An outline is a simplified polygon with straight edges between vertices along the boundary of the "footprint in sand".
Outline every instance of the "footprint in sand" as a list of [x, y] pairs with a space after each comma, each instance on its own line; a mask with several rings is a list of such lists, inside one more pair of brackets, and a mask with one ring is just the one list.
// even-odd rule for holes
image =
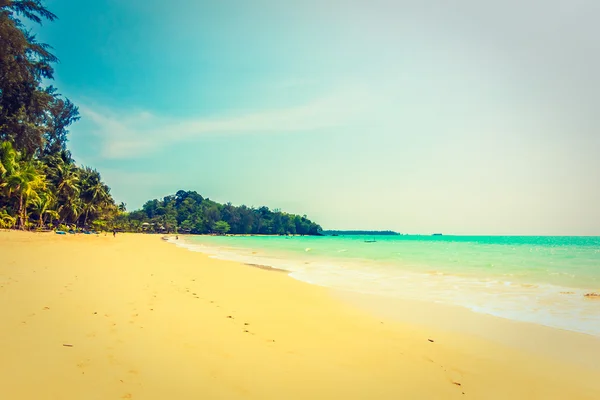
[[462, 381], [463, 376], [462, 372], [453, 368], [452, 368], [448, 370], [444, 368], [447, 377], [452, 384], [457, 386], [462, 387], [462, 384], [459, 382]]

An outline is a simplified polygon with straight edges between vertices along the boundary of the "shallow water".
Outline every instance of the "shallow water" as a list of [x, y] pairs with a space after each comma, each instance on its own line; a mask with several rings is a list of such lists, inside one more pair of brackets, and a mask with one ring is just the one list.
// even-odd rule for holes
[[215, 257], [288, 270], [293, 278], [314, 284], [366, 293], [447, 303], [466, 307], [475, 311], [600, 336], [600, 299], [585, 297], [587, 293], [600, 292], [600, 237], [532, 237], [470, 236], [349, 236], [327, 237], [234, 237], [188, 236], [179, 241], [178, 245], [210, 254]]

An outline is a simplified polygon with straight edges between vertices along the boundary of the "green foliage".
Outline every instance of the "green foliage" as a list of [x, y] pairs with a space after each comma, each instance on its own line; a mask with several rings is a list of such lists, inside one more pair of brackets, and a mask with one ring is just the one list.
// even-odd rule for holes
[[13, 142], [16, 148], [29, 158], [35, 156], [65, 148], [66, 143], [67, 127], [79, 118], [78, 109], [67, 99], [62, 99], [53, 86], [43, 87], [43, 82], [48, 79], [52, 79], [54, 71], [52, 65], [58, 59], [50, 52], [51, 46], [37, 42], [36, 38], [20, 19], [24, 17], [33, 22], [41, 24], [43, 20], [53, 20], [57, 17], [46, 9], [40, 0], [19, 1], [13, 0], [1, 0], [0, 5], [0, 67], [0, 130], [0, 140]]
[[53, 64], [58, 60], [50, 52], [50, 46], [37, 42], [36, 37], [25, 26], [21, 17], [40, 25], [44, 20], [53, 21], [57, 17], [46, 9], [40, 0], [0, 0], [0, 208], [3, 218], [2, 226], [17, 226], [22, 229], [45, 226], [57, 222], [77, 226], [86, 225], [98, 218], [111, 219], [116, 215], [117, 210], [108, 188], [101, 180], [100, 173], [90, 168], [80, 168], [75, 165], [66, 146], [69, 126], [80, 118], [78, 108], [67, 99], [62, 98], [53, 86], [44, 87], [43, 83], [53, 78]]
[[64, 230], [80, 227], [93, 227], [97, 230], [115, 229], [139, 232], [223, 233], [250, 234], [285, 234], [318, 235], [322, 228], [308, 218], [262, 207], [257, 209], [244, 206], [223, 205], [204, 198], [195, 192], [179, 191], [174, 195], [149, 201], [139, 210], [127, 213], [125, 204], [116, 205], [106, 184], [102, 182], [100, 174], [93, 168], [76, 166], [66, 146], [69, 126], [80, 118], [76, 105], [61, 96], [53, 86], [43, 87], [44, 83], [53, 78], [53, 65], [57, 60], [46, 44], [38, 43], [35, 36], [26, 27], [21, 17], [40, 25], [44, 20], [53, 21], [57, 17], [46, 9], [41, 0], [0, 0], [0, 221], [2, 227], [36, 228], [41, 229], [49, 225]]
[[230, 203], [220, 204], [203, 197], [194, 191], [186, 191], [180, 190], [174, 195], [148, 201], [140, 209], [120, 216], [114, 221], [120, 229], [137, 232], [174, 232], [198, 234], [216, 233], [221, 234], [227, 233], [240, 234], [281, 234], [320, 235], [322, 230], [320, 226], [303, 216], [285, 213], [278, 210], [272, 211], [267, 207], [250, 208], [243, 205], [238, 207], [234, 206]]
[[213, 231], [218, 234], [225, 234], [229, 232], [230, 230], [230, 226], [227, 222], [223, 221], [219, 221], [214, 224]]
[[16, 223], [16, 218], [10, 215], [4, 210], [0, 210], [0, 229], [10, 229], [14, 227]]
[[66, 224], [62, 224], [62, 223], [57, 226], [57, 230], [62, 231], [68, 231], [72, 228]]
[[117, 208], [110, 194], [110, 189], [101, 180], [100, 173], [90, 168], [79, 168], [70, 159], [66, 162], [60, 157], [51, 157], [27, 159], [14, 149], [10, 142], [0, 142], [0, 160], [2, 167], [0, 171], [0, 209], [17, 218], [17, 226], [23, 230], [34, 225], [38, 228], [57, 222], [72, 224], [76, 226], [88, 226], [90, 222], [97, 218], [111, 219], [117, 212]]

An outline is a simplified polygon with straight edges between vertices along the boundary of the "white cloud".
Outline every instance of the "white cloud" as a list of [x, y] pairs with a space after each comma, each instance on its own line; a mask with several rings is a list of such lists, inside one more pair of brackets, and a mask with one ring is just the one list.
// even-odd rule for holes
[[149, 154], [166, 144], [190, 141], [199, 138], [213, 135], [300, 132], [348, 125], [366, 113], [373, 105], [373, 98], [368, 91], [355, 88], [338, 92], [334, 95], [316, 99], [303, 105], [285, 108], [260, 111], [252, 113], [219, 118], [193, 118], [181, 120], [152, 114], [146, 111], [125, 113], [100, 107], [80, 106], [82, 117], [87, 119], [95, 125], [94, 133], [101, 141], [101, 156], [108, 158], [129, 158]]

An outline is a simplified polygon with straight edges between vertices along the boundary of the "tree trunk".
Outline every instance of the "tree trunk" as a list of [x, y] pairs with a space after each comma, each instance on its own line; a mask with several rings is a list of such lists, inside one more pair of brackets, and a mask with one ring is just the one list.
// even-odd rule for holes
[[87, 222], [89, 210], [89, 207], [86, 211], [86, 214], [85, 214], [83, 226], [86, 227], [87, 227]]
[[21, 192], [19, 200], [19, 228], [22, 230], [24, 230], [24, 220], [23, 193]]

